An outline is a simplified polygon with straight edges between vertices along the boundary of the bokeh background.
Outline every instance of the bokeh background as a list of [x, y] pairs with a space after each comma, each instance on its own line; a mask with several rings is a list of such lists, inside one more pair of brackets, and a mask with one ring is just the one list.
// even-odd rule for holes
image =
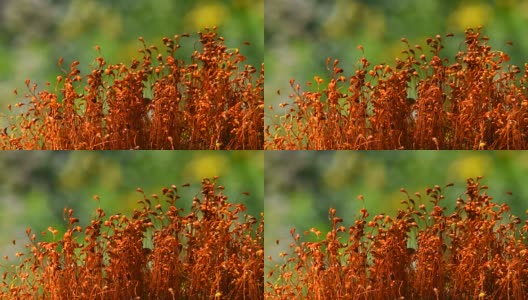
[[[186, 1], [162, 0], [111, 0], [0, 0], [0, 114], [7, 112], [6, 104], [20, 102], [24, 100], [26, 78], [38, 84], [38, 90], [45, 89], [45, 82], [50, 82], [52, 90], [55, 86], [56, 77], [63, 74], [57, 64], [59, 58], [64, 57], [64, 66], [67, 71], [74, 60], [80, 60], [79, 68], [84, 76], [98, 54], [95, 49], [96, 44], [101, 47], [101, 54], [109, 64], [124, 63], [130, 65], [131, 59], [143, 57], [136, 51], [142, 47], [138, 39], [139, 35], [143, 37], [147, 45], [157, 45], [160, 50], [164, 51], [161, 40], [164, 36], [172, 37], [176, 34], [191, 33], [192, 39], [182, 39], [182, 48], [177, 51], [178, 58], [189, 58], [195, 48], [199, 46], [196, 33], [207, 27], [218, 26], [218, 33], [225, 38], [226, 45], [231, 48], [239, 48], [241, 53], [247, 57], [246, 63], [255, 66], [259, 70], [264, 58], [264, 0], [208, 0]], [[14, 88], [18, 88], [19, 96], [13, 94]], [[249, 42], [250, 46], [244, 45], [245, 40]]]
[[[494, 197], [495, 202], [509, 204], [512, 213], [526, 220], [528, 207], [528, 186], [525, 181], [528, 174], [528, 151], [504, 151], [482, 152], [474, 151], [267, 151], [265, 155], [265, 242], [266, 258], [269, 254], [277, 260], [279, 252], [290, 252], [288, 245], [293, 242], [290, 232], [291, 227], [305, 240], [313, 235], [305, 237], [302, 233], [315, 227], [325, 234], [332, 227], [327, 214], [330, 207], [336, 208], [338, 216], [344, 219], [343, 225], [350, 226], [360, 214], [359, 210], [364, 207], [369, 211], [371, 217], [380, 213], [393, 214], [403, 207], [399, 201], [406, 199], [406, 195], [400, 192], [400, 188], [404, 188], [414, 198], [415, 191], [421, 193], [423, 204], [430, 205], [424, 189], [437, 185], [444, 187], [449, 183], [454, 183], [453, 187], [443, 188], [445, 199], [442, 203], [449, 210], [454, 208], [457, 196], [464, 198], [466, 179], [484, 175], [481, 183], [489, 186], [488, 194]], [[364, 201], [358, 200], [358, 195], [363, 195]], [[266, 260], [266, 268], [271, 265]], [[279, 239], [279, 246], [275, 244]]]
[[[135, 208], [141, 208], [136, 202], [144, 197], [135, 190], [141, 187], [146, 195], [157, 194], [163, 199], [161, 189], [173, 185], [191, 184], [189, 188], [178, 188], [181, 197], [176, 204], [183, 208], [185, 213], [189, 212], [193, 196], [200, 196], [202, 178], [219, 176], [217, 183], [226, 187], [224, 192], [232, 203], [242, 203], [248, 208], [245, 213], [258, 217], [263, 210], [264, 188], [263, 182], [264, 162], [264, 153], [260, 151], [81, 151], [63, 152], [41, 151], [29, 152], [0, 152], [0, 229], [0, 254], [13, 258], [16, 251], [21, 251], [27, 240], [25, 230], [29, 227], [37, 234], [52, 226], [64, 233], [65, 223], [62, 212], [65, 207], [74, 208], [74, 215], [80, 219], [81, 226], [89, 223], [99, 205], [93, 198], [94, 194], [100, 197], [100, 205], [109, 215], [115, 213], [131, 214]], [[16, 247], [10, 243], [13, 239], [18, 241]], [[247, 191], [249, 196], [243, 195]]]
[[[439, 34], [443, 36], [451, 32], [456, 36], [445, 40], [444, 56], [452, 60], [457, 52], [463, 49], [464, 30], [468, 27], [484, 26], [483, 32], [491, 38], [489, 43], [496, 50], [503, 51], [512, 57], [510, 63], [523, 67], [528, 53], [528, 39], [526, 39], [528, 19], [528, 0], [434, 0], [428, 1], [414, 0], [266, 0], [265, 23], [265, 57], [267, 72], [265, 91], [267, 105], [274, 105], [276, 111], [280, 111], [277, 106], [279, 102], [291, 102], [287, 96], [293, 92], [289, 84], [289, 79], [295, 79], [303, 90], [307, 89], [306, 82], [313, 81], [316, 75], [328, 80], [332, 72], [326, 69], [326, 58], [339, 59], [347, 77], [352, 75], [358, 66], [357, 61], [364, 55], [356, 48], [361, 44], [364, 48], [365, 57], [371, 62], [371, 67], [375, 64], [385, 63], [393, 65], [396, 57], [405, 57], [399, 52], [407, 47], [399, 40], [405, 36], [411, 45], [420, 44], [426, 49], [425, 39]], [[513, 46], [506, 45], [508, 41], [513, 41]], [[277, 90], [281, 90], [281, 96], [277, 95]]]

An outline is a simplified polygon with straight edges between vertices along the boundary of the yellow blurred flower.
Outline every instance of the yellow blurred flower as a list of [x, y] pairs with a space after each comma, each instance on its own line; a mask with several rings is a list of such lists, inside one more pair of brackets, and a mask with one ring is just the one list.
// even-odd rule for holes
[[186, 165], [184, 170], [184, 174], [189, 174], [190, 178], [194, 181], [199, 181], [205, 178], [212, 178], [215, 176], [222, 176], [229, 167], [229, 163], [227, 158], [223, 155], [217, 154], [211, 151], [209, 155], [200, 155], [200, 156], [190, 160], [188, 164]]
[[211, 28], [214, 26], [221, 26], [228, 17], [229, 19], [229, 11], [223, 4], [219, 3], [209, 3], [205, 4], [196, 6], [196, 8], [186, 15], [185, 19], [185, 23], [189, 24], [197, 30], [201, 30], [206, 27]]
[[460, 5], [448, 19], [448, 23], [456, 27], [457, 30], [463, 31], [469, 27], [473, 27], [474, 28], [481, 25], [483, 26], [489, 23], [491, 18], [493, 17], [493, 12], [492, 8], [488, 5], [481, 3], [466, 3]]
[[486, 176], [491, 166], [490, 157], [478, 154], [469, 156], [465, 156], [459, 159], [452, 162], [449, 167], [449, 174], [453, 174], [459, 180], [464, 180], [468, 178], [474, 178], [478, 176]]

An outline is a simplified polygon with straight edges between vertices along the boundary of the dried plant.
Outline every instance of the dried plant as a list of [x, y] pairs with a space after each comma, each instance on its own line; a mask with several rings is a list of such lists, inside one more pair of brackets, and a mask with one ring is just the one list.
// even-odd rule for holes
[[420, 45], [412, 46], [402, 37], [402, 42], [408, 47], [402, 51], [406, 59], [396, 59], [395, 65], [380, 64], [369, 69], [370, 63], [364, 56], [358, 63], [360, 67], [347, 80], [336, 59], [331, 66], [329, 58], [326, 63], [332, 75], [327, 85], [320, 76], [315, 76], [317, 91], [301, 91], [300, 85], [291, 80], [290, 84], [294, 91], [290, 96], [294, 103], [283, 103], [279, 106], [286, 110], [286, 114], [276, 113], [271, 106], [271, 124], [265, 127], [265, 149], [485, 149], [528, 149], [528, 92], [526, 88], [528, 81], [528, 70], [526, 63], [524, 72], [520, 78], [521, 69], [514, 65], [504, 65], [511, 59], [502, 51], [493, 50], [488, 44], [489, 38], [481, 34], [481, 27], [476, 30], [470, 28], [465, 31], [465, 51], [459, 51], [452, 63], [446, 58], [442, 58], [443, 40], [440, 35], [426, 40], [431, 54], [424, 52]]
[[37, 92], [37, 85], [25, 80], [28, 92], [25, 96], [28, 101], [16, 104], [15, 107], [28, 107], [15, 114], [9, 104], [10, 115], [5, 118], [9, 125], [0, 132], [0, 148], [7, 149], [230, 149], [263, 149], [263, 100], [264, 64], [259, 73], [255, 67], [246, 64], [241, 71], [240, 66], [246, 59], [238, 50], [224, 46], [224, 38], [218, 36], [215, 29], [199, 33], [200, 49], [193, 52], [190, 62], [176, 58], [180, 39], [190, 36], [186, 34], [162, 39], [167, 51], [165, 55], [159, 52], [157, 46], [148, 46], [140, 36], [143, 48], [138, 51], [144, 55], [141, 61], [135, 60], [128, 66], [122, 63], [109, 65], [103, 57], [97, 57], [90, 73], [83, 77], [78, 67], [79, 61], [72, 62], [69, 71], [62, 69], [62, 58], [58, 62], [65, 75], [58, 76], [55, 91], [45, 90]]
[[[3, 274], [0, 290], [0, 298], [23, 299], [263, 299], [264, 258], [263, 239], [264, 222], [262, 213], [260, 222], [254, 216], [245, 215], [244, 220], [240, 220], [240, 215], [245, 209], [244, 205], [229, 203], [222, 193], [224, 186], [217, 186], [215, 180], [203, 179], [201, 196], [193, 199], [191, 211], [186, 214], [175, 204], [179, 198], [176, 186], [163, 189], [161, 197], [154, 194], [149, 198], [138, 188], [144, 199], [137, 201], [143, 206], [130, 217], [118, 214], [106, 218], [103, 209], [98, 208], [90, 224], [83, 228], [71, 209], [64, 210], [68, 225], [64, 235], [53, 228], [47, 228], [54, 235], [51, 242], [38, 241], [36, 235], [27, 229], [29, 242], [26, 246], [30, 253], [16, 253], [25, 260], [17, 266], [11, 266]], [[164, 198], [166, 203], [158, 199]]]
[[418, 192], [413, 198], [403, 189], [406, 199], [401, 202], [405, 208], [399, 210], [396, 216], [381, 214], [370, 219], [368, 211], [364, 207], [350, 228], [341, 225], [343, 219], [336, 216], [336, 209], [330, 209], [329, 216], [332, 222], [332, 229], [325, 235], [313, 227], [306, 235], [314, 235], [317, 241], [301, 241], [301, 237], [292, 228], [291, 232], [294, 242], [290, 245], [292, 253], [281, 253], [282, 263], [275, 262], [266, 282], [265, 298], [272, 299], [524, 299], [528, 291], [528, 252], [527, 245], [528, 220], [521, 225], [521, 219], [507, 213], [509, 209], [508, 205], [495, 203], [485, 191], [489, 188], [480, 182], [480, 176], [476, 180], [468, 179], [465, 196], [457, 198], [454, 212], [448, 213], [446, 208], [441, 206], [445, 201], [441, 186], [426, 189], [426, 193], [432, 205], [432, 209], [427, 209]]

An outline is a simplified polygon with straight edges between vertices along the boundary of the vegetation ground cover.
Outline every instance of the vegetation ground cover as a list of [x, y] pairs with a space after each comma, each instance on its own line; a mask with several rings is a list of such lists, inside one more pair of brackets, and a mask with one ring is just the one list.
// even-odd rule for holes
[[[18, 265], [4, 266], [0, 288], [0, 297], [15, 299], [240, 299], [263, 299], [263, 265], [264, 253], [263, 244], [264, 216], [262, 212], [259, 218], [244, 214], [245, 205], [232, 203], [223, 195], [224, 187], [217, 184], [215, 178], [202, 180], [202, 191], [193, 198], [191, 210], [187, 212], [178, 205], [178, 190], [189, 185], [164, 187], [159, 195], [146, 196], [140, 188], [136, 189], [142, 197], [138, 202], [140, 206], [131, 216], [118, 214], [107, 216], [102, 208], [97, 208], [89, 226], [82, 227], [71, 209], [64, 208], [64, 216], [68, 226], [64, 234], [51, 226], [43, 235], [52, 235], [52, 241], [43, 241], [28, 227], [27, 234], [29, 241], [26, 246], [27, 251], [15, 254], [23, 261]], [[94, 201], [103, 201], [96, 195]]]
[[[396, 60], [394, 64], [383, 64], [372, 66], [365, 56], [358, 61], [358, 68], [352, 76], [346, 77], [337, 60], [327, 59], [327, 66], [332, 78], [326, 80], [319, 76], [314, 76], [313, 86], [304, 92], [294, 78], [289, 82], [293, 91], [289, 96], [293, 102], [280, 104], [278, 110], [270, 105], [269, 122], [265, 129], [265, 149], [344, 149], [363, 150], [386, 149], [527, 149], [528, 115], [528, 92], [526, 88], [528, 77], [528, 68], [507, 64], [510, 58], [506, 53], [492, 49], [488, 44], [489, 37], [482, 35], [480, 27], [476, 29], [467, 28], [463, 47], [453, 59], [443, 57], [442, 52], [446, 39], [454, 35], [449, 33], [444, 37], [437, 35], [426, 40], [426, 46], [412, 45], [402, 37], [405, 48], [401, 51], [407, 58]], [[358, 46], [362, 53], [364, 47]]]
[[199, 40], [190, 59], [178, 59], [177, 54], [181, 41], [190, 35], [185, 34], [162, 38], [165, 54], [155, 46], [149, 45], [140, 37], [142, 60], [135, 60], [130, 64], [108, 64], [103, 57], [97, 57], [88, 75], [82, 75], [78, 67], [80, 62], [75, 60], [67, 70], [63, 68], [61, 58], [58, 64], [65, 74], [57, 76], [56, 84], [47, 83], [47, 90], [37, 91], [37, 85], [26, 79], [26, 101], [8, 107], [10, 113], [3, 117], [9, 125], [0, 132], [0, 148], [5, 149], [171, 149], [225, 149], [230, 150], [263, 149], [264, 65], [257, 67], [242, 64], [246, 59], [237, 48], [228, 48], [214, 28], [198, 33]]
[[[265, 298], [270, 299], [451, 299], [460, 298], [487, 299], [524, 298], [528, 289], [527, 240], [528, 222], [509, 213], [509, 205], [495, 202], [487, 191], [492, 188], [482, 183], [481, 177], [467, 179], [465, 193], [454, 199], [445, 199], [443, 190], [453, 185], [428, 187], [423, 196], [418, 191], [412, 195], [402, 188], [404, 198], [401, 209], [394, 215], [381, 214], [371, 217], [367, 209], [362, 208], [350, 227], [342, 226], [343, 218], [339, 217], [335, 209], [330, 208], [328, 216], [333, 228], [325, 234], [314, 227], [305, 231], [303, 238], [293, 227], [291, 234], [293, 241], [290, 245], [291, 251], [281, 253], [281, 259], [272, 261], [274, 266], [267, 275]], [[447, 201], [456, 201], [455, 211], [448, 211], [445, 206]], [[365, 201], [361, 194], [357, 200]]]

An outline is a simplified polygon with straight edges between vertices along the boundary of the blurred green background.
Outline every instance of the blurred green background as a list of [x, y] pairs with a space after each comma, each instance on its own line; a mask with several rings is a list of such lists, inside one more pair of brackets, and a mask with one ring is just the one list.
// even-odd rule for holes
[[[201, 191], [201, 180], [205, 177], [219, 176], [218, 184], [226, 186], [224, 192], [232, 203], [243, 203], [249, 209], [245, 212], [258, 218], [263, 209], [264, 189], [263, 181], [264, 155], [262, 151], [97, 151], [76, 151], [66, 152], [33, 151], [29, 152], [0, 152], [0, 203], [2, 208], [0, 212], [0, 255], [14, 256], [15, 251], [20, 251], [26, 242], [25, 231], [27, 227], [31, 227], [33, 232], [47, 231], [48, 226], [53, 226], [64, 233], [63, 207], [74, 208], [74, 215], [80, 219], [81, 225], [87, 225], [94, 215], [98, 204], [92, 197], [97, 194], [100, 198], [100, 205], [108, 214], [119, 213], [129, 214], [136, 208], [141, 208], [137, 202], [143, 196], [135, 190], [139, 187], [148, 195], [157, 194], [163, 199], [161, 189], [175, 184], [179, 187], [187, 182], [191, 186], [187, 188], [177, 188], [182, 198], [176, 203], [187, 213], [190, 209], [192, 198]], [[16, 248], [10, 243], [14, 238], [18, 241]], [[249, 196], [243, 195], [249, 191]]]
[[[6, 104], [20, 102], [24, 100], [26, 78], [38, 84], [38, 91], [45, 88], [45, 82], [49, 81], [54, 90], [57, 75], [63, 75], [56, 63], [60, 57], [64, 58], [64, 68], [68, 70], [71, 63], [75, 60], [80, 60], [80, 69], [84, 76], [98, 54], [95, 49], [96, 44], [101, 47], [101, 54], [108, 63], [121, 63], [130, 64], [133, 58], [143, 57], [136, 51], [142, 47], [138, 40], [138, 36], [143, 36], [147, 45], [158, 45], [160, 50], [164, 51], [161, 40], [164, 36], [172, 37], [176, 34], [188, 33], [192, 34], [192, 39], [181, 39], [182, 48], [177, 51], [178, 58], [189, 58], [193, 51], [198, 47], [196, 33], [207, 27], [218, 26], [218, 33], [225, 38], [225, 44], [230, 48], [239, 48], [242, 54], [248, 57], [246, 63], [255, 66], [259, 71], [264, 59], [264, 0], [208, 0], [186, 1], [162, 0], [151, 1], [145, 0], [72, 0], [2, 0], [0, 4], [0, 113], [7, 111]], [[19, 95], [15, 96], [12, 91], [18, 89]], [[249, 46], [243, 45], [245, 41], [251, 42]]]
[[[414, 192], [421, 192], [423, 204], [430, 205], [424, 189], [439, 184], [446, 198], [442, 205], [452, 210], [458, 196], [463, 196], [466, 186], [466, 179], [484, 175], [481, 183], [489, 186], [488, 194], [494, 197], [494, 201], [508, 204], [513, 214], [525, 219], [528, 206], [528, 186], [525, 181], [528, 174], [528, 151], [498, 151], [488, 152], [466, 151], [268, 151], [265, 154], [265, 210], [266, 214], [265, 233], [265, 242], [266, 256], [271, 255], [276, 258], [280, 251], [289, 252], [288, 245], [292, 242], [290, 230], [293, 226], [303, 238], [303, 232], [313, 227], [322, 231], [324, 237], [332, 225], [328, 218], [328, 210], [332, 207], [337, 209], [337, 216], [344, 218], [344, 226], [351, 226], [359, 214], [359, 210], [364, 206], [369, 212], [371, 217], [380, 213], [394, 214], [398, 209], [403, 207], [399, 202], [407, 197], [399, 191], [403, 186], [414, 199]], [[448, 183], [454, 183], [454, 187], [442, 188]], [[357, 195], [363, 195], [364, 201], [359, 201]], [[280, 241], [279, 247], [275, 243], [276, 239]]]
[[[312, 0], [308, 1], [280, 0], [267, 0], [265, 15], [265, 56], [267, 75], [265, 89], [267, 107], [274, 104], [276, 111], [280, 111], [277, 106], [279, 102], [291, 102], [287, 96], [293, 92], [288, 81], [293, 78], [306, 90], [305, 82], [314, 81], [313, 76], [318, 75], [327, 80], [333, 72], [326, 69], [326, 58], [339, 59], [347, 77], [353, 74], [358, 66], [357, 62], [363, 55], [356, 46], [363, 45], [365, 56], [371, 63], [370, 69], [375, 64], [385, 63], [393, 65], [396, 57], [406, 57], [399, 52], [407, 47], [399, 40], [404, 36], [412, 46], [419, 44], [426, 50], [425, 39], [439, 34], [443, 36], [451, 32], [456, 36], [445, 40], [444, 56], [452, 60], [457, 52], [464, 49], [464, 30], [468, 27], [485, 26], [483, 32], [491, 38], [489, 43], [496, 50], [501, 50], [511, 56], [511, 63], [523, 67], [528, 49], [528, 41], [525, 28], [528, 23], [528, 0], [433, 0], [429, 1], [415, 0]], [[507, 41], [513, 41], [513, 46], [506, 45]], [[277, 95], [276, 90], [281, 90], [281, 96]]]

